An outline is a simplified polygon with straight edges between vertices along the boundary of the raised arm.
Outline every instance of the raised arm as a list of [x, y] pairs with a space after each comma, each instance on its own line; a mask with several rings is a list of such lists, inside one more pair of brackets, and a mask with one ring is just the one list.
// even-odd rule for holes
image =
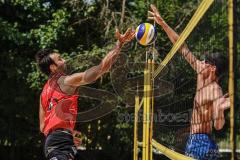
[[132, 40], [135, 34], [135, 33], [133, 30], [129, 29], [124, 33], [126, 34], [121, 35], [117, 29], [116, 32], [116, 36], [118, 40], [117, 44], [116, 45], [113, 50], [110, 51], [103, 59], [99, 65], [92, 67], [84, 72], [76, 73], [65, 77], [64, 82], [65, 85], [76, 86], [76, 87], [82, 85], [88, 84], [93, 82], [96, 80], [109, 70], [117, 57], [119, 54], [121, 50], [121, 48], [124, 44], [124, 43], [128, 42]]
[[[157, 23], [161, 26], [166, 33], [172, 43], [175, 44], [179, 37], [179, 35], [165, 22], [159, 13], [157, 9], [154, 5], [151, 5], [151, 11], [149, 11], [147, 12], [151, 15], [148, 18], [155, 21]], [[192, 53], [189, 49], [187, 45], [185, 43], [180, 49], [180, 51], [181, 53], [194, 70], [198, 73], [200, 73], [201, 69], [201, 63]]]

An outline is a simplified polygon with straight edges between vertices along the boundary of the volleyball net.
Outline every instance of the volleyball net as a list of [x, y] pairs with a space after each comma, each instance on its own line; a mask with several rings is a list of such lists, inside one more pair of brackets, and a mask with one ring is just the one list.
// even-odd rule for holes
[[[208, 53], [221, 53], [229, 58], [229, 64], [228, 69], [229, 73], [222, 76], [220, 85], [224, 93], [228, 91], [231, 103], [230, 110], [225, 110], [225, 116], [223, 120], [226, 123], [221, 131], [212, 130], [208, 131], [201, 130], [202, 133], [211, 133], [208, 138], [217, 143], [220, 151], [230, 151], [232, 160], [236, 155], [237, 149], [240, 148], [236, 144], [237, 133], [235, 127], [236, 121], [235, 117], [236, 101], [235, 92], [236, 86], [234, 74], [235, 55], [234, 54], [234, 27], [233, 1], [224, 1], [202, 0], [191, 19], [185, 28], [181, 33], [177, 41], [164, 57], [162, 61], [156, 60], [153, 52], [157, 52], [155, 49], [151, 48], [146, 55], [146, 59], [144, 73], [144, 83], [143, 87], [137, 85], [137, 92], [135, 98], [134, 140], [134, 149], [133, 158], [136, 160], [140, 157], [144, 160], [150, 160], [154, 159], [153, 154], [163, 154], [170, 159], [193, 159], [185, 154], [187, 143], [192, 128], [196, 128], [200, 126], [209, 126], [204, 128], [210, 128], [214, 126], [211, 118], [205, 116], [193, 117], [196, 112], [193, 108], [194, 104], [194, 97], [196, 93], [196, 82], [197, 84], [196, 74], [178, 51], [186, 41], [193, 55], [203, 61]], [[199, 151], [195, 148], [195, 152], [200, 152], [209, 149], [198, 145]], [[198, 141], [204, 143], [204, 138], [200, 137], [194, 137]], [[200, 106], [199, 112], [206, 112], [205, 108]], [[216, 153], [209, 153], [210, 156]], [[211, 116], [213, 114], [207, 113]], [[218, 156], [222, 156], [220, 153]]]

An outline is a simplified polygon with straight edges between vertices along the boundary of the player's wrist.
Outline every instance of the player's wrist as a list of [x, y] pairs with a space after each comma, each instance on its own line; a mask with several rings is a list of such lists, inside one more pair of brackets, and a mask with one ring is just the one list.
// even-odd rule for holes
[[116, 44], [116, 49], [120, 49], [123, 45], [124, 43], [118, 40]]
[[164, 20], [162, 19], [158, 19], [158, 24], [164, 27], [165, 25], [166, 27], [166, 24]]
[[164, 21], [162, 18], [156, 16], [155, 18], [157, 19], [155, 20], [159, 25], [163, 25]]

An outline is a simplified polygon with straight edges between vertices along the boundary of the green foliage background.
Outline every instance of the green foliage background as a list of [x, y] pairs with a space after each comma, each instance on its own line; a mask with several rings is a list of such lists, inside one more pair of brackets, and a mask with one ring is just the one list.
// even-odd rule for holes
[[[0, 0], [0, 78], [0, 127], [0, 155], [1, 159], [34, 159], [41, 159], [43, 143], [43, 136], [39, 133], [38, 120], [38, 111], [39, 95], [42, 87], [47, 77], [41, 74], [36, 67], [34, 56], [37, 51], [42, 48], [51, 48], [56, 49], [67, 58], [70, 58], [82, 54], [99, 59], [105, 55], [115, 43], [114, 32], [117, 25], [123, 33], [127, 27], [135, 27], [142, 22], [147, 22], [147, 12], [150, 3], [156, 4], [163, 18], [175, 29], [180, 33], [184, 28], [196, 9], [200, 1], [196, 0], [127, 0], [125, 6], [125, 15], [122, 24], [121, 22], [122, 0], [14, 0]], [[104, 151], [118, 159], [130, 159], [132, 152], [133, 128], [132, 123], [121, 123], [117, 121], [117, 116], [122, 113], [130, 112], [123, 103], [119, 103], [119, 107], [111, 114], [98, 121], [82, 124], [79, 128], [87, 137], [87, 149], [96, 149], [96, 146], [101, 146]], [[191, 50], [200, 52], [205, 51], [226, 53], [227, 49], [227, 25], [226, 0], [216, 2], [189, 38], [188, 43]], [[162, 59], [166, 55], [172, 45], [167, 38], [164, 32], [158, 27], [158, 35], [157, 48]], [[94, 87], [111, 91], [112, 89], [109, 83], [109, 75], [107, 74], [102, 81], [97, 81]], [[145, 49], [134, 42], [134, 48], [129, 52], [129, 57], [134, 59], [139, 52], [144, 52]], [[83, 68], [89, 67], [89, 64], [82, 64]], [[238, 55], [240, 48], [240, 43], [238, 40]], [[237, 18], [239, 23], [240, 19], [239, 13]], [[176, 67], [181, 67], [181, 63]]]

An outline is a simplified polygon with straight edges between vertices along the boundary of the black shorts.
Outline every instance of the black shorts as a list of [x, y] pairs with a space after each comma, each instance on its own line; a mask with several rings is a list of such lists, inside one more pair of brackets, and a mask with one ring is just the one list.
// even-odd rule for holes
[[58, 129], [48, 134], [48, 136], [46, 138], [44, 147], [44, 151], [45, 155], [48, 160], [74, 160], [77, 150], [73, 142], [73, 137], [70, 131], [62, 129]]

